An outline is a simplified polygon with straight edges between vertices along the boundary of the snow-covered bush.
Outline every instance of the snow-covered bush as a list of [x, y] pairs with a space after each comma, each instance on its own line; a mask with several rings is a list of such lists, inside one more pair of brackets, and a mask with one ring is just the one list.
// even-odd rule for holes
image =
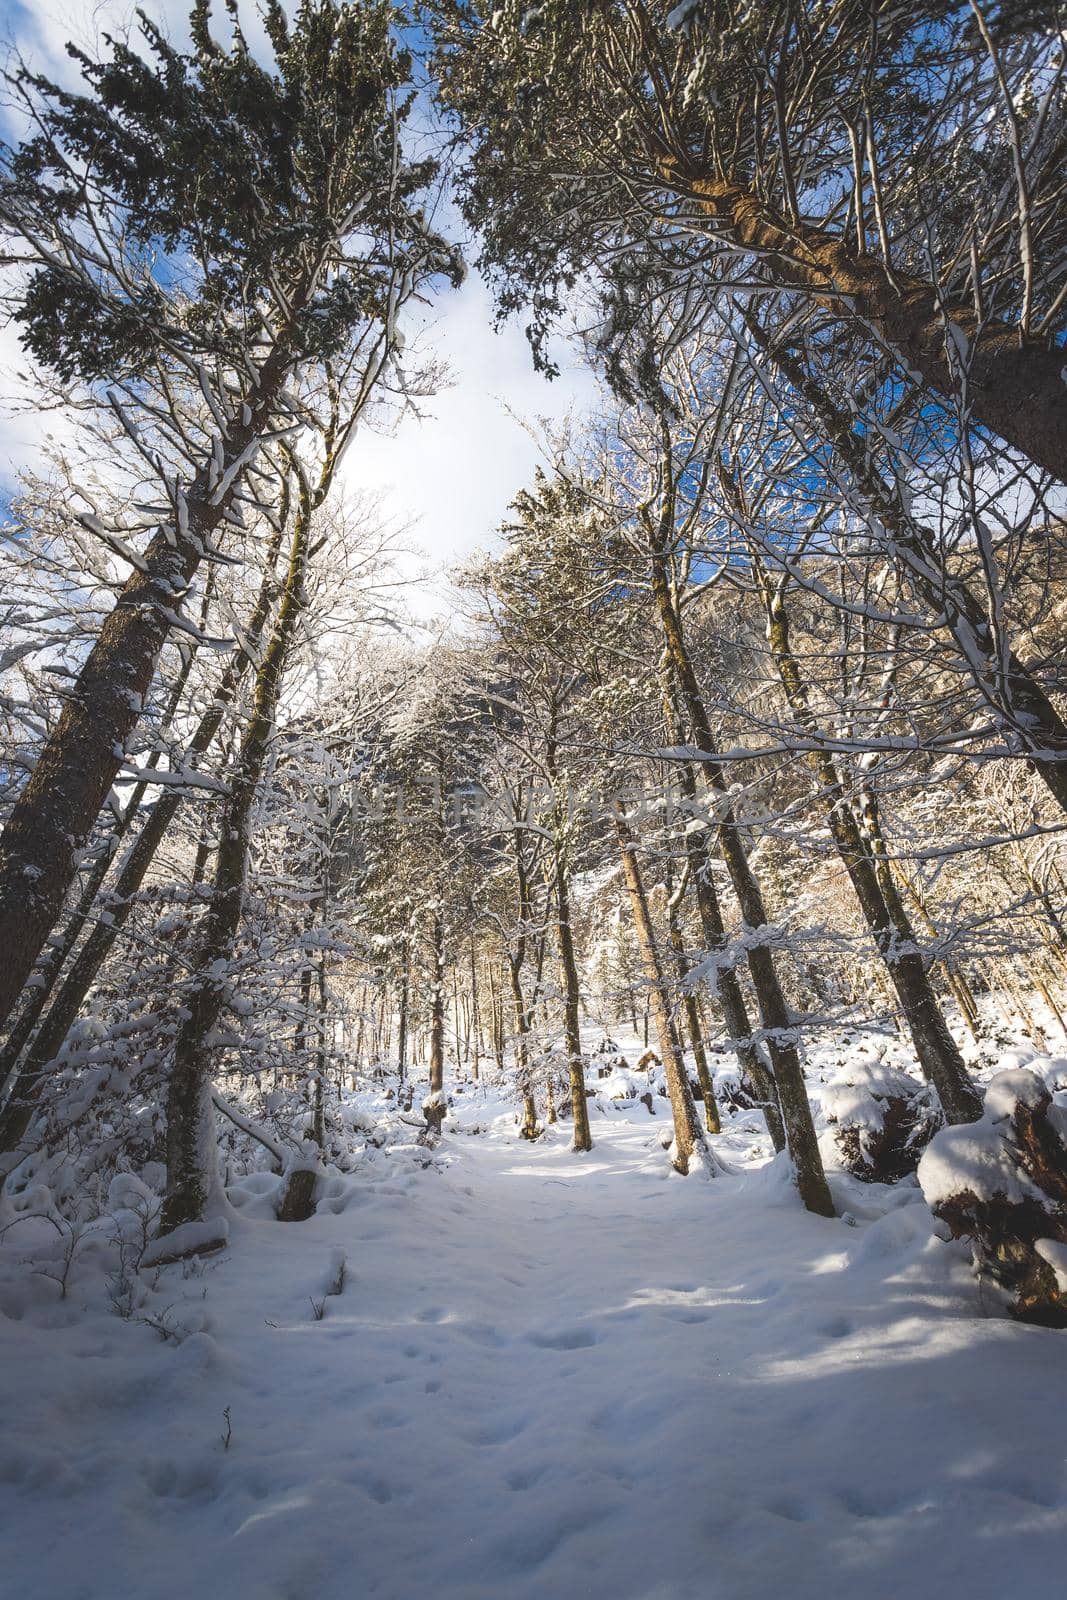
[[1067, 1109], [1054, 1103], [1048, 1088], [1033, 1071], [1014, 1069], [997, 1073], [988, 1086], [983, 1117], [976, 1123], [945, 1128], [935, 1137], [919, 1163], [918, 1178], [930, 1207], [955, 1238], [966, 1237], [971, 1240], [976, 1270], [1004, 1294], [1011, 1313], [1019, 1319], [1048, 1326], [1067, 1327]]
[[606, 1036], [594, 1050], [592, 1064], [596, 1070], [597, 1078], [608, 1079], [621, 1072], [628, 1073], [630, 1069], [628, 1060], [618, 1045]]
[[838, 1153], [845, 1167], [855, 1176], [868, 1182], [895, 1182], [915, 1171], [922, 1153], [942, 1120], [928, 1089], [907, 1074], [878, 1061], [867, 1060], [838, 1074], [822, 1091], [822, 1106]]

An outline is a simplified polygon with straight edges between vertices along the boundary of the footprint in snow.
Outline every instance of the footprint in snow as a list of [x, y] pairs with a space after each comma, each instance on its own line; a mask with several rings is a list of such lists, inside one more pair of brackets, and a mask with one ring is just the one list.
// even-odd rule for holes
[[586, 1532], [611, 1514], [607, 1509], [580, 1506], [543, 1521], [531, 1522], [517, 1531], [498, 1547], [498, 1559], [503, 1566], [524, 1574], [547, 1561], [564, 1544], [573, 1537]]
[[540, 1465], [510, 1471], [504, 1474], [504, 1482], [509, 1490], [513, 1492], [520, 1492], [530, 1489], [542, 1478], [547, 1469], [546, 1465]]
[[365, 1421], [371, 1426], [377, 1429], [384, 1430], [394, 1429], [402, 1426], [406, 1419], [403, 1414], [391, 1407], [381, 1406], [372, 1409], [364, 1413]]
[[767, 1504], [765, 1509], [771, 1514], [784, 1520], [796, 1523], [802, 1523], [812, 1520], [812, 1514], [802, 1502], [793, 1497], [783, 1497]]
[[989, 1485], [1025, 1503], [1041, 1509], [1052, 1509], [1061, 1507], [1062, 1498], [1051, 1485], [1040, 1485], [1028, 1480], [1009, 1480], [1000, 1485]]
[[472, 1323], [461, 1326], [458, 1330], [466, 1338], [473, 1343], [488, 1348], [500, 1348], [507, 1344], [507, 1339], [493, 1325], [482, 1323]]
[[389, 1484], [383, 1479], [360, 1470], [356, 1470], [345, 1475], [347, 1481], [355, 1487], [363, 1490], [369, 1498], [379, 1505], [385, 1505], [393, 1499], [393, 1491]]
[[593, 1330], [586, 1328], [573, 1328], [554, 1331], [540, 1332], [533, 1332], [527, 1335], [529, 1342], [541, 1348], [556, 1350], [573, 1350], [591, 1347], [598, 1343], [598, 1336]]
[[510, 1442], [519, 1436], [528, 1426], [528, 1417], [523, 1417], [518, 1419], [489, 1421], [478, 1427], [461, 1435], [466, 1443], [478, 1447], [487, 1447], [496, 1446]]
[[218, 1470], [214, 1463], [197, 1462], [180, 1465], [172, 1460], [164, 1459], [146, 1463], [143, 1469], [145, 1481], [153, 1494], [162, 1499], [205, 1500], [212, 1499], [217, 1490]]
[[869, 1496], [852, 1489], [846, 1489], [838, 1497], [844, 1511], [854, 1517], [863, 1519], [882, 1518], [893, 1514], [888, 1508], [876, 1502]]

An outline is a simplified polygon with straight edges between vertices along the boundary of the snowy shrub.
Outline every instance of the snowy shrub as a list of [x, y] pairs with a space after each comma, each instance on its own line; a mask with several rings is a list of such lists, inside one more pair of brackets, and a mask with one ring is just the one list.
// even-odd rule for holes
[[954, 1237], [970, 1238], [977, 1272], [1003, 1292], [1011, 1313], [1021, 1320], [1057, 1327], [1067, 1326], [1067, 1110], [1054, 1104], [1045, 1083], [1032, 1071], [1015, 1069], [999, 1073], [988, 1086], [983, 1117], [976, 1123], [949, 1127], [939, 1132], [921, 1159], [917, 1174], [928, 1204]]
[[836, 1076], [822, 1091], [822, 1105], [837, 1150], [845, 1167], [856, 1177], [869, 1182], [895, 1182], [915, 1171], [922, 1153], [940, 1124], [940, 1114], [933, 1104], [929, 1090], [908, 1075], [879, 1061], [864, 1061]]
[[621, 1102], [631, 1102], [647, 1091], [648, 1083], [644, 1074], [640, 1076], [622, 1067], [616, 1067], [598, 1086], [598, 1092], [609, 1100]]
[[629, 1073], [630, 1069], [628, 1060], [615, 1041], [606, 1036], [596, 1047], [593, 1053], [593, 1061], [598, 1079], [610, 1079], [620, 1073]]

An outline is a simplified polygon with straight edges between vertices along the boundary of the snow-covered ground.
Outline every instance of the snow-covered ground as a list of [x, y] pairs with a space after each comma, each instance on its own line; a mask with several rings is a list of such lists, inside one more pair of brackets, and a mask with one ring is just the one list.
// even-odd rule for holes
[[[564, 1130], [533, 1148], [518, 1142], [512, 1117], [473, 1092], [431, 1163], [415, 1146], [372, 1151], [308, 1224], [279, 1225], [249, 1179], [227, 1251], [197, 1267], [165, 1267], [129, 1321], [114, 1313], [112, 1252], [88, 1238], [75, 1256], [66, 1297], [23, 1258], [47, 1247], [40, 1222], [9, 1230], [0, 1249], [0, 1562], [4, 1593], [26, 1600], [189, 1600], [364, 1600], [576, 1600], [751, 1600], [860, 1595], [866, 1600], [985, 1600], [1061, 1594], [1067, 1549], [1063, 1335], [1010, 1323], [984, 1305], [961, 1246], [940, 1242], [914, 1181], [885, 1189], [835, 1177], [835, 1197], [852, 1220], [822, 1221], [801, 1211], [752, 1116], [734, 1120], [717, 1146], [734, 1172], [714, 1179], [672, 1177], [657, 1139], [667, 1113], [594, 1111], [595, 1151], [575, 1158]], [[341, 1294], [330, 1294], [341, 1254], [348, 1260]]]

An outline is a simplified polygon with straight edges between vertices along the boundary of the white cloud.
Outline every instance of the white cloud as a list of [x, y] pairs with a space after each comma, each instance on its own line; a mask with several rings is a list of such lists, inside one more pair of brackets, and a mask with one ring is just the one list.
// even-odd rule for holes
[[389, 517], [414, 523], [412, 537], [437, 573], [413, 596], [417, 613], [426, 614], [447, 605], [447, 571], [461, 557], [490, 544], [514, 494], [530, 481], [539, 458], [537, 442], [522, 425], [543, 418], [557, 424], [571, 412], [579, 413], [592, 402], [592, 381], [582, 369], [566, 369], [551, 383], [535, 371], [522, 329], [510, 322], [500, 333], [494, 329], [491, 294], [477, 278], [470, 277], [460, 291], [444, 295], [420, 343], [449, 364], [453, 383], [421, 406], [422, 418], [405, 417], [391, 438], [366, 429], [355, 439], [344, 470], [351, 489], [380, 491]]

